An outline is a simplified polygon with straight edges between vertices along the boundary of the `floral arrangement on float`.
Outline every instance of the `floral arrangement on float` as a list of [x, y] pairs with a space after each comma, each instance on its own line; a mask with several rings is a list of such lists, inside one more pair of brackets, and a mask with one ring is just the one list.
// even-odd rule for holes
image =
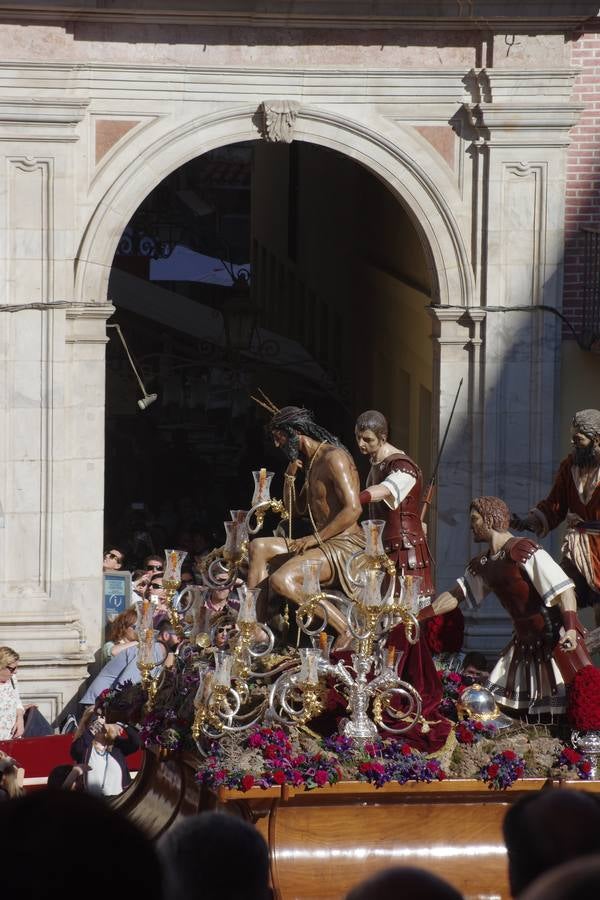
[[[416, 751], [407, 740], [379, 737], [362, 743], [340, 733], [322, 737], [306, 727], [260, 726], [240, 734], [225, 734], [204, 746], [201, 753], [192, 735], [195, 696], [201, 676], [189, 661], [163, 677], [153, 708], [140, 720], [135, 718], [135, 711], [141, 709], [145, 698], [141, 685], [125, 684], [114, 690], [104, 691], [96, 705], [113, 721], [124, 721], [139, 725], [143, 744], [147, 749], [164, 754], [186, 751], [194, 755], [198, 763], [197, 778], [210, 789], [226, 788], [243, 791], [288, 786], [300, 791], [326, 788], [340, 781], [364, 781], [378, 788], [388, 784], [441, 782], [447, 778], [480, 779], [493, 790], [505, 790], [523, 777], [574, 777], [587, 780], [593, 777], [593, 766], [589, 756], [576, 750], [555, 737], [547, 727], [526, 725], [517, 722], [509, 729], [500, 729], [492, 722], [466, 716], [457, 722], [444, 750], [431, 757]], [[134, 722], [128, 718], [127, 710], [134, 712]]]
[[417, 752], [406, 743], [392, 740], [377, 739], [363, 745], [344, 735], [336, 735], [324, 740], [295, 729], [291, 732], [283, 729], [262, 727], [249, 734], [239, 743], [226, 738], [212, 744], [197, 776], [202, 783], [213, 789], [221, 787], [246, 791], [253, 787], [266, 788], [286, 785], [307, 790], [326, 787], [341, 780], [369, 782], [377, 788], [392, 782], [404, 784], [410, 781], [429, 782], [444, 780], [447, 776], [439, 760]]
[[478, 778], [487, 783], [490, 789], [505, 790], [509, 787], [518, 779], [524, 777], [526, 770], [525, 760], [509, 748], [493, 755], [487, 764], [483, 766], [478, 774]]
[[336, 755], [304, 746], [298, 734], [292, 735], [281, 728], [261, 727], [245, 736], [239, 746], [227, 740], [213, 742], [208, 749], [208, 754], [197, 775], [199, 781], [213, 789], [224, 787], [245, 792], [254, 787], [265, 789], [287, 785], [308, 790], [334, 784], [342, 778], [342, 771]]
[[[579, 670], [575, 675], [569, 690], [569, 702], [567, 714], [568, 719], [573, 728], [571, 739], [575, 751], [586, 756], [590, 763], [588, 778], [597, 778], [600, 768], [600, 670], [591, 664]], [[581, 764], [576, 762], [575, 766], [578, 772]]]

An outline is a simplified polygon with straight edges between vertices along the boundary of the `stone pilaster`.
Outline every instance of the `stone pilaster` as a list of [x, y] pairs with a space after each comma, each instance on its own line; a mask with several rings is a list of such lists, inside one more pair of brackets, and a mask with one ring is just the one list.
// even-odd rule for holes
[[34, 701], [52, 720], [78, 689], [90, 658], [78, 603], [64, 590], [68, 576], [65, 564], [71, 550], [65, 543], [65, 521], [70, 511], [66, 481], [70, 449], [66, 408], [65, 309], [73, 282], [73, 259], [75, 251], [74, 146], [79, 140], [78, 128], [87, 109], [87, 102], [70, 98], [6, 99], [0, 104], [0, 136], [3, 160], [0, 177], [0, 192], [3, 198], [0, 243], [3, 276], [0, 282], [0, 409], [0, 497], [4, 511], [0, 533], [0, 642], [13, 647], [21, 655], [20, 682], [23, 699]]

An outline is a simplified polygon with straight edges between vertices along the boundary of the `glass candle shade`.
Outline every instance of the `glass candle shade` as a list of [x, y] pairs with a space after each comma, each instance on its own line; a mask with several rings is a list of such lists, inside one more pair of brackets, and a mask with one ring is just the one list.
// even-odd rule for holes
[[260, 595], [261, 588], [256, 588], [248, 589], [245, 586], [237, 590], [240, 601], [239, 611], [237, 617], [238, 623], [254, 623], [257, 621], [256, 610], [256, 604]]
[[306, 599], [321, 592], [320, 577], [320, 573], [322, 565], [322, 560], [305, 560], [301, 565], [302, 579], [302, 596]]
[[333, 635], [328, 635], [324, 630], [317, 635], [311, 636], [311, 641], [314, 649], [319, 651], [322, 660], [329, 663], [332, 646], [334, 639]]
[[196, 710], [205, 704], [211, 692], [214, 681], [214, 671], [207, 666], [202, 665], [199, 671], [199, 681], [197, 690], [194, 699], [194, 706]]
[[248, 510], [239, 510], [231, 509], [230, 512], [231, 520], [235, 522], [244, 523], [248, 514]]
[[163, 579], [164, 584], [178, 585], [181, 580], [181, 570], [182, 564], [187, 555], [187, 551], [172, 549], [165, 549], [165, 559], [166, 561]]
[[375, 557], [384, 555], [384, 550], [382, 536], [385, 525], [385, 520], [366, 520], [361, 523], [364, 532], [365, 542], [365, 554], [370, 557]]
[[321, 650], [312, 648], [301, 648], [299, 651], [301, 666], [299, 676], [300, 681], [306, 684], [318, 684], [318, 664], [321, 657]]
[[397, 650], [393, 647], [386, 647], [384, 651], [384, 670], [389, 671], [395, 671], [396, 667], [396, 656]]
[[194, 640], [197, 635], [208, 630], [208, 624], [210, 616], [210, 611], [206, 608], [206, 603], [209, 598], [211, 593], [211, 588], [204, 586], [192, 586], [186, 589], [190, 596], [191, 600], [185, 615], [186, 621], [191, 622], [192, 626], [191, 639]]
[[251, 503], [252, 508], [261, 503], [271, 502], [270, 487], [274, 473], [267, 471], [264, 467], [259, 470], [252, 472], [254, 483], [254, 491]]
[[229, 688], [231, 685], [231, 671], [233, 659], [230, 653], [221, 650], [215, 653], [215, 660], [214, 683]]
[[383, 601], [381, 588], [385, 573], [380, 570], [367, 570], [364, 574], [364, 582], [360, 589], [360, 599], [364, 606], [373, 607], [381, 606]]
[[400, 577], [401, 587], [401, 603], [409, 612], [415, 615], [419, 612], [419, 600], [422, 582], [422, 578], [411, 575], [405, 575]]
[[248, 530], [244, 522], [240, 522], [233, 520], [228, 522], [224, 522], [226, 537], [223, 553], [223, 558], [227, 561], [239, 561], [243, 551], [242, 544], [249, 539]]
[[146, 666], [154, 663], [154, 629], [153, 624], [154, 604], [147, 600], [136, 603], [137, 613], [137, 619], [136, 628], [138, 639], [138, 656], [137, 658], [138, 666]]

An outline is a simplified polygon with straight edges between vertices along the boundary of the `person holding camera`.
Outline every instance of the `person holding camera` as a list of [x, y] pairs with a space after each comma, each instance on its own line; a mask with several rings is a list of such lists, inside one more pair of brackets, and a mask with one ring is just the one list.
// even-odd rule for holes
[[71, 755], [81, 771], [81, 789], [107, 796], [115, 796], [122, 793], [131, 783], [131, 778], [125, 757], [139, 750], [142, 742], [136, 728], [118, 723], [107, 723], [105, 718], [94, 707], [90, 707], [83, 715], [71, 746]]

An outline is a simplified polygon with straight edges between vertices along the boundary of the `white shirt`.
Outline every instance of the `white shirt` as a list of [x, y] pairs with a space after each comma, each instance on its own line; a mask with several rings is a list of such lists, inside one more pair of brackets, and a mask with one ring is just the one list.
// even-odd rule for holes
[[416, 484], [416, 480], [411, 474], [398, 470], [390, 473], [380, 484], [386, 487], [390, 492], [391, 496], [383, 498], [383, 502], [390, 508], [394, 510], [397, 509]]
[[88, 763], [90, 767], [86, 778], [87, 788], [90, 792], [99, 793], [105, 796], [114, 796], [122, 793], [123, 789], [122, 779], [123, 775], [121, 768], [118, 763], [109, 752], [100, 752], [93, 743], [90, 753]]

